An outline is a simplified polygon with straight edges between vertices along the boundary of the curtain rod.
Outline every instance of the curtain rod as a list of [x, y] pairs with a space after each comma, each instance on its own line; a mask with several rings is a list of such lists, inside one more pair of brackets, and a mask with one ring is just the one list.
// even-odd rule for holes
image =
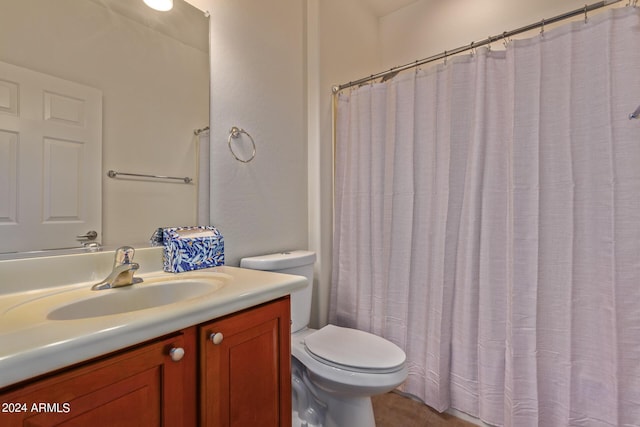
[[[586, 21], [588, 12], [620, 2], [621, 0], [603, 0], [566, 13], [561, 14], [548, 19], [542, 19], [541, 21], [510, 31], [506, 31], [499, 35], [489, 37], [483, 40], [476, 42], [472, 42], [468, 45], [463, 46], [410, 63], [403, 65], [394, 67], [386, 71], [375, 74], [350, 82], [332, 87], [332, 91], [335, 95], [342, 90], [350, 87], [360, 85], [382, 77], [386, 77], [390, 78], [394, 76], [398, 73], [427, 63], [439, 60], [501, 40], [505, 40], [515, 35], [539, 28], [544, 29], [544, 25], [555, 23], [573, 17], [584, 14]], [[633, 0], [634, 6], [638, 0]], [[632, 0], [629, 0], [630, 5]]]

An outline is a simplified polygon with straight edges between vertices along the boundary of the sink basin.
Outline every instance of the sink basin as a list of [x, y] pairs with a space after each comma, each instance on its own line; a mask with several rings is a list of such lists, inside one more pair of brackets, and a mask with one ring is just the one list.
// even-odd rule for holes
[[58, 306], [47, 313], [47, 320], [72, 320], [119, 314], [154, 308], [204, 297], [215, 292], [224, 286], [226, 281], [203, 276], [190, 278], [172, 279], [146, 279], [143, 283], [111, 289], [96, 291], [90, 291], [89, 297], [75, 300], [66, 304]]

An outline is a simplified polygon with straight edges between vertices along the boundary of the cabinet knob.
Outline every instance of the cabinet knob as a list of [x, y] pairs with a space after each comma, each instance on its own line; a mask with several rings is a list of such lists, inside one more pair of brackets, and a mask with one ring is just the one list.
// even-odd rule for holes
[[177, 362], [181, 360], [184, 356], [185, 352], [183, 348], [179, 347], [173, 347], [169, 352], [169, 354], [171, 358], [174, 362]]
[[210, 335], [210, 339], [213, 344], [218, 345], [223, 342], [224, 337], [222, 333], [220, 332], [216, 332], [218, 333], [213, 333]]

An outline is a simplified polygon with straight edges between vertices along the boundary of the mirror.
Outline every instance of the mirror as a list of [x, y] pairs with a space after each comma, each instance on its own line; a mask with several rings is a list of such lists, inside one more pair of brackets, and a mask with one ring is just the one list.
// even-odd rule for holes
[[[0, 61], [96, 89], [102, 93], [102, 158], [96, 171], [101, 203], [101, 229], [97, 240], [108, 246], [146, 242], [155, 228], [164, 226], [193, 225], [196, 219], [197, 185], [138, 179], [108, 178], [109, 169], [127, 173], [197, 177], [197, 140], [193, 131], [209, 126], [209, 90], [208, 19], [203, 12], [183, 0], [175, 0], [172, 11], [160, 12], [151, 9], [139, 0], [8, 0], [3, 2], [0, 18]], [[37, 242], [27, 247], [20, 245], [28, 236], [3, 234], [3, 228], [8, 222], [0, 219], [0, 240], [16, 242], [14, 246], [0, 252], [33, 251], [54, 248], [48, 245], [38, 246]], [[10, 164], [0, 161], [0, 190], [7, 186]], [[72, 243], [56, 246], [68, 248], [79, 244], [73, 235]], [[21, 169], [44, 168], [35, 162]], [[25, 197], [38, 198], [33, 193]]]

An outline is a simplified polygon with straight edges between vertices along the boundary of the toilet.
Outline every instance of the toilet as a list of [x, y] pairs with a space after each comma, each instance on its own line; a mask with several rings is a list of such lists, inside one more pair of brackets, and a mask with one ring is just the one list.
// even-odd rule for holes
[[311, 309], [313, 278], [313, 269], [316, 257], [314, 252], [299, 250], [246, 258], [241, 259], [240, 267], [245, 268], [306, 276], [310, 285], [291, 294], [291, 317], [292, 391], [293, 427], [375, 427], [371, 396], [388, 392], [404, 382], [407, 376], [406, 356], [403, 350], [384, 338], [359, 330], [329, 325], [317, 330], [308, 328]]

